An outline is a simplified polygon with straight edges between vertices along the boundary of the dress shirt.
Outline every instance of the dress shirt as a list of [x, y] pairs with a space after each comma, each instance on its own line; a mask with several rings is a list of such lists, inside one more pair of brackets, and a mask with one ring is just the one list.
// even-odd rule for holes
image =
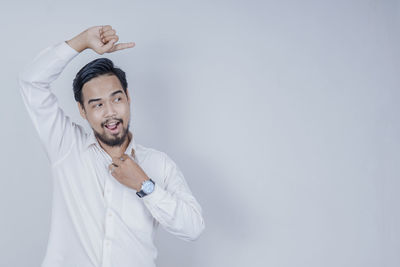
[[155, 189], [150, 195], [140, 198], [136, 195], [136, 191], [120, 183], [110, 174], [108, 167], [112, 161], [111, 157], [103, 150], [92, 132], [86, 133], [83, 127], [71, 121], [58, 104], [56, 96], [52, 93], [50, 85], [62, 72], [67, 65], [78, 53], [64, 41], [44, 50], [30, 63], [20, 75], [19, 79], [22, 97], [30, 117], [43, 145], [51, 165], [53, 188], [51, 226], [46, 254], [41, 267], [154, 267], [157, 251], [154, 242], [155, 231], [159, 224], [169, 232], [185, 240], [195, 240], [205, 228], [200, 206], [193, 196], [181, 172], [173, 160], [164, 153], [135, 143], [133, 136], [125, 152], [128, 156], [133, 148], [135, 152], [135, 161], [155, 183]]

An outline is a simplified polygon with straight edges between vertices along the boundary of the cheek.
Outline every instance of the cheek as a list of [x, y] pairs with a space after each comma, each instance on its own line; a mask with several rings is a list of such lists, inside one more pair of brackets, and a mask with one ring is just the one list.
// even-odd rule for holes
[[120, 117], [126, 119], [124, 120], [129, 119], [130, 115], [130, 110], [128, 105], [125, 105], [121, 107], [119, 111]]
[[93, 112], [87, 115], [87, 117], [88, 121], [94, 129], [95, 128], [99, 128], [101, 127], [101, 123], [103, 122], [101, 114], [95, 113], [97, 112]]

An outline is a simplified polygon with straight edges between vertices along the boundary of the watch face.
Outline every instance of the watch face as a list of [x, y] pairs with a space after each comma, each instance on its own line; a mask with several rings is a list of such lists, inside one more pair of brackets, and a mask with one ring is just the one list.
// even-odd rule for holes
[[148, 180], [144, 182], [142, 186], [142, 189], [144, 193], [149, 194], [152, 192], [153, 192], [154, 188], [154, 183], [152, 181]]

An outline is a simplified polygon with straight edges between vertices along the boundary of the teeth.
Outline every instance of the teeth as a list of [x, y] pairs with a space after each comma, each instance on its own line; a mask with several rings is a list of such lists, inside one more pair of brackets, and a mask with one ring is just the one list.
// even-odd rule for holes
[[109, 127], [114, 126], [118, 123], [118, 122], [112, 122], [108, 124], [105, 125], [107, 126], [111, 126]]

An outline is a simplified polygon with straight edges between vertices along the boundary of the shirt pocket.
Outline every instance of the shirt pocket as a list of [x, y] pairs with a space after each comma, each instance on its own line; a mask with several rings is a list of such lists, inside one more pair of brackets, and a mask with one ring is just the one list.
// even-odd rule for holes
[[139, 233], [151, 234], [153, 231], [155, 225], [155, 221], [153, 217], [149, 211], [144, 204], [142, 199], [137, 196], [135, 191], [131, 189], [124, 189], [123, 198], [122, 217], [128, 228], [134, 232]]

